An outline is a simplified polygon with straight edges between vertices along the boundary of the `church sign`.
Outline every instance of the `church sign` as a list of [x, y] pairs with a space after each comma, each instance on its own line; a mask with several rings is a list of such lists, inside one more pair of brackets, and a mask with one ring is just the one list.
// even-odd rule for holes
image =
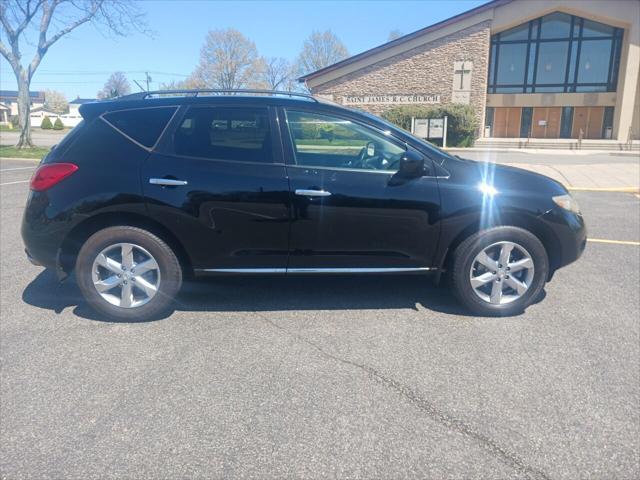
[[386, 95], [368, 95], [356, 96], [348, 95], [343, 98], [343, 104], [348, 105], [360, 105], [383, 104], [436, 104], [441, 103], [440, 95], [430, 94], [396, 94]]

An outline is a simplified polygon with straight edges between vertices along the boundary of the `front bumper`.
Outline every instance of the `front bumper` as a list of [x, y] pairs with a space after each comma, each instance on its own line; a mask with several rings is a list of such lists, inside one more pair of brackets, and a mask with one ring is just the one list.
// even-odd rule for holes
[[541, 219], [548, 225], [552, 232], [553, 240], [553, 245], [547, 245], [552, 249], [549, 253], [552, 264], [552, 271], [565, 266], [579, 259], [582, 255], [586, 247], [587, 237], [587, 229], [582, 215], [576, 214], [559, 207], [556, 207], [543, 215]]

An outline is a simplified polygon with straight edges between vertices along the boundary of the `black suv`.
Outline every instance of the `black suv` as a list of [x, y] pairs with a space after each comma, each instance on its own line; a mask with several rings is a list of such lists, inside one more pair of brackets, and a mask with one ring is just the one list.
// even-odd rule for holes
[[62, 280], [75, 269], [77, 281], [86, 300], [100, 313], [122, 321], [166, 315], [186, 275], [247, 274], [434, 273], [437, 281], [445, 271], [460, 301], [474, 313], [485, 315], [517, 314], [537, 299], [555, 270], [579, 258], [586, 244], [586, 229], [577, 205], [564, 187], [552, 179], [522, 170], [466, 160], [448, 154], [377, 117], [305, 95], [284, 92], [203, 90], [143, 93], [81, 106], [83, 121], [46, 156], [34, 175], [21, 229], [28, 256], [34, 263], [56, 270]]

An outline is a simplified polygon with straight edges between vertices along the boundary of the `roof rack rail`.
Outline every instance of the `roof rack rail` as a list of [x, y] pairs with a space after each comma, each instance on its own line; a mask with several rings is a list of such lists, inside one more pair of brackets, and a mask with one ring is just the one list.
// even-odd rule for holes
[[317, 98], [310, 94], [287, 91], [260, 89], [180, 89], [176, 90], [168, 90], [146, 91], [131, 94], [116, 98], [119, 100], [142, 100], [158, 96], [191, 96], [196, 97], [202, 94], [207, 94], [224, 96], [241, 95], [264, 95], [277, 96], [300, 97], [319, 102]]

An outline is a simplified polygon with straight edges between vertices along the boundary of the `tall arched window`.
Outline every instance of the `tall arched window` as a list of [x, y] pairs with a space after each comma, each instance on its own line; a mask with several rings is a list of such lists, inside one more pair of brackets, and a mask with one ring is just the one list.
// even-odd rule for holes
[[492, 36], [488, 85], [488, 93], [592, 92], [615, 91], [620, 58], [623, 30], [618, 28], [564, 13], [555, 12]]

